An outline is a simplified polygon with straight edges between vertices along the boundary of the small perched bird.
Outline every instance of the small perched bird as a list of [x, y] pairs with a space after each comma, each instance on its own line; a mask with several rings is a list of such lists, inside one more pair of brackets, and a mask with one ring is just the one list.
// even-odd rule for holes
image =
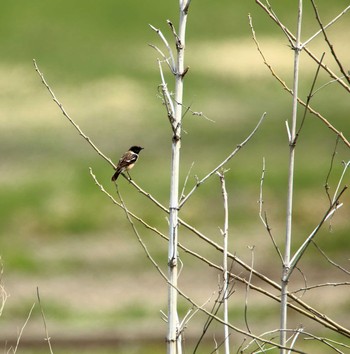
[[121, 173], [125, 171], [128, 172], [128, 170], [132, 169], [134, 166], [139, 156], [140, 151], [144, 148], [138, 146], [132, 146], [128, 151], [123, 154], [119, 161], [115, 172], [111, 179], [114, 183], [117, 179], [120, 174]]

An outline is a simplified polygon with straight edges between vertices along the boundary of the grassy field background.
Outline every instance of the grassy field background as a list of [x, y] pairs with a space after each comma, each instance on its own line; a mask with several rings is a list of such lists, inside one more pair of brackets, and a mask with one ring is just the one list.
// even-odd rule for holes
[[[5, 348], [10, 346], [24, 323], [39, 288], [50, 335], [55, 340], [78, 338], [102, 339], [121, 338], [127, 342], [116, 351], [147, 353], [146, 344], [141, 349], [135, 341], [165, 337], [166, 325], [160, 318], [160, 310], [166, 311], [167, 295], [166, 285], [146, 258], [122, 212], [96, 187], [88, 171], [89, 166], [109, 192], [116, 195], [110, 180], [113, 171], [72, 128], [52, 101], [34, 70], [32, 59], [35, 59], [58, 98], [76, 122], [104, 153], [115, 161], [130, 145], [139, 144], [145, 147], [138, 165], [131, 173], [135, 181], [166, 205], [168, 200], [171, 131], [156, 88], [160, 82], [155, 52], [147, 44], [162, 45], [148, 23], [160, 28], [171, 39], [165, 19], [178, 23], [177, 1], [74, 1], [49, 2], [20, 0], [15, 2], [5, 1], [0, 12], [0, 152], [0, 253], [3, 266], [2, 282], [9, 296], [0, 320], [0, 338]], [[195, 183], [195, 175], [202, 177], [226, 157], [252, 130], [263, 112], [267, 111], [267, 119], [252, 140], [227, 166], [230, 170], [226, 175], [230, 207], [230, 249], [249, 263], [252, 256], [248, 246], [255, 246], [255, 267], [279, 282], [280, 274], [278, 259], [258, 217], [259, 184], [264, 156], [267, 170], [264, 185], [265, 205], [278, 245], [283, 246], [288, 149], [285, 122], [291, 115], [291, 98], [273, 79], [261, 60], [252, 41], [247, 16], [251, 12], [260, 44], [270, 62], [287, 83], [291, 86], [292, 52], [282, 34], [253, 1], [203, 1], [192, 3], [188, 25], [186, 64], [191, 67], [185, 83], [185, 103], [195, 111], [201, 111], [214, 122], [191, 115], [185, 116], [182, 149], [181, 184], [194, 161], [187, 189]], [[324, 186], [335, 144], [335, 136], [316, 118], [308, 116], [297, 147], [294, 250], [318, 222], [328, 206]], [[223, 222], [222, 199], [218, 178], [214, 178], [202, 186], [182, 210], [182, 217], [217, 242], [221, 242], [220, 228]], [[325, 226], [318, 238], [319, 245], [337, 262], [347, 267], [349, 255], [349, 198], [346, 194], [344, 206], [332, 221], [332, 234]], [[206, 301], [217, 288], [217, 273], [185, 254], [180, 254], [185, 266], [180, 279], [180, 286], [200, 303]], [[330, 84], [313, 98], [312, 105], [333, 123], [346, 137], [350, 136], [349, 113], [350, 101], [345, 91]], [[121, 178], [119, 186], [128, 207], [149, 223], [166, 232], [166, 217]], [[300, 266], [310, 282], [343, 279], [313, 248]], [[311, 295], [307, 298], [322, 309], [326, 306], [334, 317], [348, 327], [348, 291], [325, 290], [325, 300]], [[278, 327], [278, 305], [258, 296], [251, 304], [251, 317], [259, 331]], [[348, 40], [349, 16], [345, 16], [329, 32], [339, 56], [346, 65], [350, 58]], [[167, 246], [165, 242], [140, 227], [140, 232], [152, 255], [166, 270]], [[23, 344], [43, 338], [44, 330], [39, 307], [35, 307], [23, 335]], [[180, 240], [217, 263], [221, 257], [185, 230], [180, 230]], [[301, 97], [306, 98], [316, 69], [311, 61], [303, 55], [301, 66]], [[296, 15], [294, 2], [271, 2], [282, 21], [294, 29]], [[333, 192], [342, 169], [341, 161], [350, 159], [348, 149], [339, 143], [329, 186]], [[326, 23], [342, 10], [343, 1], [319, 1], [319, 9]], [[232, 312], [233, 322], [242, 324], [244, 290], [237, 285]], [[304, 15], [303, 38], [308, 38], [317, 28], [311, 8], [307, 2]], [[188, 338], [198, 338], [204, 318], [198, 315], [188, 330]], [[324, 50], [320, 37], [309, 46], [319, 57]], [[325, 74], [320, 74], [319, 87], [330, 79]], [[109, 353], [97, 344], [90, 352]], [[184, 315], [189, 307], [184, 301], [179, 304]], [[295, 276], [295, 287], [303, 282], [302, 276]], [[327, 52], [325, 61], [333, 67], [331, 56]], [[152, 341], [149, 352], [155, 353], [155, 345]], [[88, 349], [88, 340], [79, 350]], [[297, 325], [301, 318], [291, 318]]]

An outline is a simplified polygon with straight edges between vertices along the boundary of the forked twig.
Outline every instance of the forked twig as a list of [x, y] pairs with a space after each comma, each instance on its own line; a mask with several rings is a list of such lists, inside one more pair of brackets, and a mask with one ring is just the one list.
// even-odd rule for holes
[[[156, 32], [159, 36], [162, 41], [166, 47], [168, 51], [170, 57], [171, 63], [168, 63], [170, 67], [172, 73], [175, 74], [176, 72], [176, 68], [175, 61], [174, 57], [173, 52], [166, 38], [163, 34], [160, 29], [157, 28], [150, 24], [149, 23], [150, 28]], [[164, 54], [163, 57], [165, 57]]]

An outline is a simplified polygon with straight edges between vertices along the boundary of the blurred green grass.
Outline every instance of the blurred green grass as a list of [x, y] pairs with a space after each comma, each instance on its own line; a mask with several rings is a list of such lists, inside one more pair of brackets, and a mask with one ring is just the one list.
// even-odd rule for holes
[[[39, 281], [46, 290], [46, 279], [68, 273], [78, 280], [86, 273], [119, 278], [119, 270], [125, 272], [132, 278], [135, 272], [142, 272], [146, 262], [142, 251], [130, 251], [131, 247], [138, 248], [123, 212], [112, 207], [112, 203], [96, 188], [88, 171], [89, 166], [110, 192], [114, 194], [114, 187], [110, 183], [111, 167], [102, 161], [61, 115], [37, 77], [32, 64], [34, 57], [58, 97], [75, 120], [108, 157], [116, 161], [125, 149], [136, 142], [146, 147], [137, 166], [132, 172], [133, 178], [164, 204], [168, 204], [170, 148], [170, 130], [157, 90], [159, 78], [156, 62], [157, 55], [147, 44], [162, 45], [147, 23], [160, 28], [171, 37], [165, 21], [168, 17], [177, 25], [177, 2], [142, 2], [88, 1], [49, 3], [35, 0], [29, 3], [22, 0], [14, 2], [5, 1], [0, 12], [0, 43], [2, 49], [0, 59], [0, 148], [2, 159], [0, 170], [0, 247], [4, 271], [4, 281], [8, 283], [12, 294], [6, 306], [7, 321], [25, 319], [25, 305], [35, 300], [35, 288]], [[259, 186], [263, 156], [267, 167], [264, 189], [265, 206], [281, 245], [283, 240], [287, 155], [288, 150], [284, 121], [289, 119], [291, 98], [274, 82], [259, 59], [252, 41], [247, 19], [248, 12], [252, 14], [256, 31], [262, 46], [272, 38], [278, 50], [289, 55], [290, 67], [292, 54], [285, 40], [254, 2], [242, 1], [238, 6], [227, 0], [218, 3], [205, 0], [192, 4], [188, 25], [187, 47], [190, 70], [186, 78], [185, 101], [194, 111], [203, 111], [213, 122], [188, 114], [185, 118], [182, 152], [181, 180], [182, 184], [191, 165], [195, 161], [186, 191], [195, 183], [193, 175], [203, 176], [226, 156], [249, 134], [264, 111], [268, 112], [267, 119], [252, 140], [228, 165], [227, 179], [233, 234], [243, 235], [234, 247], [245, 253], [247, 245], [261, 243], [262, 230], [258, 217]], [[297, 152], [295, 229], [297, 242], [318, 223], [327, 206], [323, 185], [328, 171], [335, 138], [319, 120], [308, 115], [301, 135]], [[219, 182], [214, 178], [201, 188], [183, 210], [183, 217], [219, 242], [223, 215]], [[349, 136], [348, 113], [350, 106], [346, 93], [332, 85], [316, 95], [312, 102], [345, 136]], [[167, 223], [164, 215], [121, 180], [120, 188], [129, 208], [135, 211], [148, 222], [166, 232]], [[335, 256], [345, 260], [348, 205], [334, 222], [334, 233], [330, 236], [326, 229], [319, 237], [321, 244]], [[61, 289], [48, 296], [48, 316], [57, 320], [63, 315], [70, 319], [81, 316], [78, 308], [66, 299], [59, 304]], [[164, 267], [166, 263], [166, 245], [142, 229], [153, 255]], [[280, 4], [276, 1], [273, 5], [282, 19], [293, 28], [296, 19], [290, 14], [296, 6], [290, 2]], [[320, 12], [325, 11], [325, 23], [342, 9], [342, 1], [318, 1]], [[330, 184], [333, 192], [341, 170], [340, 160], [348, 160], [348, 150], [340, 144]], [[301, 91], [304, 98], [308, 93], [314, 72], [306, 65], [302, 70]], [[312, 12], [306, 3], [303, 33], [306, 38], [316, 27]], [[267, 52], [287, 81], [291, 82], [290, 71], [285, 71], [285, 58], [273, 58], [274, 53]], [[116, 243], [107, 256], [93, 254], [97, 239], [106, 247]], [[343, 18], [336, 27], [333, 38], [340, 38], [347, 24]], [[188, 241], [205, 254], [211, 252], [191, 237]], [[269, 260], [260, 256], [258, 266], [270, 271]], [[150, 316], [146, 305], [135, 312], [146, 318]], [[225, 72], [228, 58], [234, 67], [245, 68]], [[17, 286], [24, 275], [28, 280], [24, 289]], [[124, 318], [120, 309], [115, 309], [113, 318]], [[101, 311], [101, 317], [110, 326], [107, 311]], [[251, 67], [243, 66], [253, 58], [257, 61]], [[212, 55], [206, 58], [203, 48], [208, 48]], [[311, 251], [310, 265], [316, 256]], [[320, 81], [327, 82], [327, 76], [321, 76]], [[58, 278], [56, 287], [64, 287]], [[15, 291], [25, 294], [25, 301]], [[243, 52], [234, 52], [235, 45]]]

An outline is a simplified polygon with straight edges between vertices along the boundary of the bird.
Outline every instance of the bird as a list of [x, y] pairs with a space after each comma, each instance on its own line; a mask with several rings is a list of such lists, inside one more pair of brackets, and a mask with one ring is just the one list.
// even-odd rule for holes
[[125, 152], [120, 159], [116, 168], [116, 170], [114, 174], [111, 179], [113, 182], [117, 180], [118, 176], [125, 171], [128, 173], [128, 170], [132, 169], [138, 159], [140, 151], [144, 149], [143, 147], [137, 146], [131, 146], [128, 151]]

